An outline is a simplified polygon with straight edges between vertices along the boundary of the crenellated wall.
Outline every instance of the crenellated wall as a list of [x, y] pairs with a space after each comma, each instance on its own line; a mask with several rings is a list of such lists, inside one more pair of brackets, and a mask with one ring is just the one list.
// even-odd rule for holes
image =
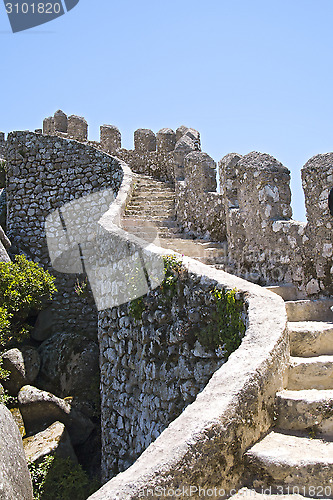
[[0, 159], [3, 158], [5, 158], [6, 151], [6, 147], [5, 134], [2, 132], [0, 132]]
[[[8, 234], [16, 251], [26, 251], [31, 258], [51, 268], [46, 243], [46, 227], [49, 245], [56, 244], [51, 255], [53, 266], [64, 274], [57, 274], [59, 293], [56, 299], [56, 333], [71, 329], [98, 334], [100, 349], [102, 415], [103, 469], [104, 480], [127, 468], [143, 452], [142, 458], [96, 493], [95, 498], [138, 498], [142, 488], [159, 485], [194, 485], [226, 488], [237, 486], [244, 469], [243, 452], [269, 430], [274, 420], [275, 392], [284, 387], [289, 352], [285, 308], [281, 298], [255, 285], [186, 258], [172, 294], [153, 286], [150, 272], [169, 253], [151, 244], [141, 246], [135, 237], [119, 232], [114, 222], [124, 209], [131, 193], [132, 177], [120, 159], [122, 149], [115, 150], [116, 158], [100, 150], [101, 144], [86, 142], [86, 121], [78, 117], [71, 119], [58, 112], [44, 124], [52, 135], [27, 132], [15, 132], [9, 135], [7, 143], [7, 167]], [[223, 239], [232, 226], [223, 211], [225, 195], [216, 193], [215, 164], [209, 156], [199, 150], [199, 133], [181, 126], [176, 133], [165, 128], [155, 136], [151, 131], [137, 131], [134, 152], [124, 152], [133, 164], [139, 159], [156, 176], [164, 176], [175, 184], [179, 220], [185, 210], [184, 225], [189, 220], [188, 230]], [[288, 217], [288, 171], [268, 157], [258, 171], [258, 157], [245, 158], [235, 174], [231, 191], [237, 191], [239, 221], [245, 231], [264, 230], [261, 223], [268, 201], [273, 215]], [[223, 351], [206, 350], [196, 339], [195, 332], [202, 331], [214, 322], [212, 289], [217, 286], [223, 289], [237, 288], [243, 301], [247, 330], [241, 346], [226, 362]], [[130, 267], [136, 269], [140, 262], [146, 262], [144, 277], [150, 284], [144, 295], [141, 317], [133, 314], [133, 303], [117, 301], [123, 292], [122, 285]], [[73, 289], [76, 276], [83, 280], [85, 270], [97, 297], [98, 321], [96, 326], [96, 309], [83, 310], [81, 297], [76, 301]], [[247, 167], [260, 187], [260, 201], [254, 197], [250, 205], [258, 218], [247, 230], [241, 209], [246, 199]], [[102, 134], [104, 147], [110, 151], [120, 146], [116, 127], [106, 127]], [[283, 175], [284, 183], [278, 195], [273, 183], [279, 175]], [[160, 155], [170, 159], [170, 163], [153, 161]], [[192, 195], [192, 204], [184, 203]], [[52, 126], [60, 129], [53, 135]]]
[[333, 251], [332, 219], [328, 207], [328, 194], [333, 185], [333, 154], [329, 153], [315, 156], [306, 163], [302, 170], [302, 180], [306, 203], [307, 223], [292, 220], [290, 181], [290, 171], [270, 155], [254, 152], [243, 156], [233, 154], [225, 156], [219, 164], [223, 201], [226, 208], [226, 220], [229, 255], [229, 263], [237, 274], [264, 284], [270, 284], [282, 282], [295, 284], [302, 296], [313, 296], [320, 294], [329, 295], [333, 293], [332, 281], [333, 267], [332, 255]]
[[147, 129], [138, 129], [134, 134], [134, 150], [127, 150], [121, 147], [121, 134], [116, 126], [102, 125], [100, 142], [87, 141], [87, 124], [84, 118], [73, 116], [68, 117], [61, 111], [57, 111], [53, 117], [44, 120], [44, 133], [53, 133], [67, 137], [72, 137], [117, 156], [128, 164], [133, 171], [168, 181], [174, 186], [178, 226], [190, 237], [198, 237], [228, 243], [228, 256], [224, 266], [229, 272], [261, 284], [293, 283], [297, 286], [300, 296], [330, 295], [333, 291], [332, 281], [333, 263], [332, 218], [328, 210], [328, 194], [333, 184], [332, 153], [318, 155], [308, 161], [301, 171], [307, 211], [307, 223], [292, 220], [290, 181], [290, 171], [269, 154], [253, 152], [243, 156], [233, 153], [227, 155], [219, 162], [218, 171], [221, 193], [216, 192], [216, 165], [213, 159], [200, 149], [200, 133], [183, 125], [176, 130], [162, 129], [157, 134]]
[[[53, 117], [46, 118], [43, 123], [43, 134], [55, 134], [65, 138], [73, 138], [113, 155], [122, 160], [129, 166], [133, 172], [149, 175], [157, 179], [169, 182], [176, 189], [177, 212], [178, 224], [189, 236], [225, 240], [225, 220], [224, 211], [221, 205], [222, 199], [220, 194], [216, 192], [216, 164], [210, 156], [201, 152], [200, 135], [198, 131], [181, 125], [175, 132], [169, 128], [163, 128], [155, 134], [151, 129], [139, 129], [134, 132], [134, 149], [130, 151], [121, 147], [121, 134], [118, 128], [112, 125], [101, 125], [100, 130], [100, 142], [87, 140], [87, 121], [83, 118], [72, 115], [68, 117], [59, 109]], [[194, 155], [192, 162], [185, 160], [190, 153]]]

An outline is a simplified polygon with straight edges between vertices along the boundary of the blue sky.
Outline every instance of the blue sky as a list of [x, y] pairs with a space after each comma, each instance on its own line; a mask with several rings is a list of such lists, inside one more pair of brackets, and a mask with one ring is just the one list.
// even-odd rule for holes
[[332, 151], [333, 71], [332, 59], [333, 39], [333, 0], [190, 0], [169, 0], [165, 2], [154, 0], [80, 0], [79, 4], [65, 15], [42, 26], [12, 35], [4, 6], [0, 4], [1, 84], [0, 131], [40, 128], [43, 118], [61, 108], [67, 113], [85, 116], [89, 124], [90, 139], [98, 139], [99, 125], [106, 123], [117, 125], [122, 133], [124, 147], [132, 148], [134, 130], [141, 127], [157, 131], [163, 127], [177, 128], [181, 123], [196, 128], [201, 132], [203, 149], [217, 161], [230, 151], [245, 154], [254, 150], [272, 154], [292, 171], [294, 219], [305, 220], [303, 196], [300, 179], [300, 169], [309, 158], [316, 154]]

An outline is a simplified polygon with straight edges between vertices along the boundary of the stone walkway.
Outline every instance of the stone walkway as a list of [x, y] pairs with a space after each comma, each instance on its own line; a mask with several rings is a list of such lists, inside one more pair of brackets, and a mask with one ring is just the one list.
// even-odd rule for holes
[[131, 233], [135, 234], [150, 242], [154, 241], [155, 244], [162, 247], [196, 259], [206, 264], [216, 264], [223, 263], [226, 255], [226, 245], [222, 243], [214, 242], [201, 239], [189, 239], [185, 234], [180, 232], [176, 221], [175, 204], [175, 193], [170, 184], [152, 179], [153, 178], [144, 175], [134, 174], [135, 184], [134, 190], [131, 198], [126, 208], [125, 214], [122, 221], [122, 227]]
[[[249, 483], [247, 488], [242, 489], [233, 499], [239, 499], [248, 497], [257, 491], [255, 498], [265, 498], [268, 492], [279, 494], [281, 498], [299, 494], [303, 497], [316, 498], [333, 498], [333, 314], [330, 308], [333, 304], [333, 299], [321, 300], [286, 300], [291, 353], [287, 388], [276, 395], [276, 427], [246, 453]], [[293, 287], [272, 287], [271, 289], [283, 296], [287, 293], [289, 297]]]
[[[231, 498], [235, 499], [254, 498], [260, 500], [267, 498], [287, 498], [333, 498], [333, 313], [330, 309], [333, 304], [333, 300], [292, 300], [297, 296], [293, 286], [269, 287], [285, 299], [290, 337], [291, 353], [287, 388], [276, 395], [276, 427], [246, 453], [248, 486]], [[123, 228], [147, 240], [165, 248], [169, 248], [182, 254], [221, 268], [226, 256], [226, 245], [219, 243], [197, 239], [188, 239], [177, 227], [175, 211], [175, 195], [171, 186], [146, 176], [135, 174], [135, 187], [122, 221]]]

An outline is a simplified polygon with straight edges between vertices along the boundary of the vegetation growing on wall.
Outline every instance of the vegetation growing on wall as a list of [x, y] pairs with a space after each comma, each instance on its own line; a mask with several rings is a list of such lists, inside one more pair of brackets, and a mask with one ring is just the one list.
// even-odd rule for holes
[[[161, 291], [161, 299], [164, 303], [168, 303], [176, 295], [177, 289], [177, 283], [179, 278], [184, 271], [185, 270], [182, 264], [182, 261], [171, 255], [163, 256], [164, 268], [164, 279], [160, 286], [156, 289]], [[129, 311], [132, 316], [137, 320], [141, 320], [143, 312], [145, 311], [146, 305], [143, 297], [139, 297], [131, 301]], [[138, 270], [135, 271], [133, 279], [133, 291], [135, 294], [135, 280]]]
[[[191, 336], [199, 341], [201, 345], [210, 350], [218, 351], [219, 357], [223, 356], [227, 359], [231, 353], [235, 351], [240, 345], [245, 332], [245, 326], [242, 318], [243, 308], [243, 301], [237, 297], [237, 290], [227, 290], [215, 288], [211, 290], [212, 302], [209, 312], [206, 317], [205, 327], [194, 325], [183, 326], [189, 341]], [[164, 256], [164, 265], [165, 277], [162, 283], [156, 290], [160, 292], [160, 300], [163, 306], [168, 307], [177, 293], [182, 293], [180, 289], [180, 284], [185, 274], [185, 269], [181, 261], [174, 256]], [[137, 320], [141, 320], [142, 315], [146, 308], [145, 297], [139, 297], [131, 302], [129, 310], [131, 315]]]
[[29, 466], [33, 487], [34, 500], [85, 500], [101, 486], [97, 481], [91, 481], [80, 465], [76, 464], [69, 458], [65, 459], [54, 456], [47, 456], [41, 463], [30, 463]]
[[245, 332], [245, 326], [242, 319], [243, 305], [243, 301], [237, 298], [237, 290], [227, 290], [215, 288], [211, 292], [214, 299], [215, 309], [213, 309], [211, 318], [206, 328], [202, 329], [196, 331], [196, 336], [202, 345], [210, 349], [222, 350], [226, 358], [239, 347]]

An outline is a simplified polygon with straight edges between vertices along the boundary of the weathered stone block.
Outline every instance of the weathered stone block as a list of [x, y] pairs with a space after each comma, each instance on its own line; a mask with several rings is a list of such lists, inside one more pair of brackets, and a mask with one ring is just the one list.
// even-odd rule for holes
[[142, 153], [144, 152], [148, 152], [155, 151], [156, 149], [156, 137], [153, 131], [149, 129], [139, 129], [134, 132], [134, 145], [135, 151]]
[[174, 150], [176, 142], [176, 134], [172, 129], [168, 128], [163, 128], [158, 132], [156, 137], [157, 139], [157, 150], [161, 152], [169, 152]]
[[59, 110], [55, 112], [54, 117], [54, 123], [55, 131], [57, 131], [65, 133], [67, 132], [68, 123], [67, 116], [62, 110]]
[[86, 120], [82, 117], [81, 117], [74, 115], [70, 115], [68, 118], [68, 123], [67, 132], [69, 136], [70, 137], [80, 142], [84, 142], [87, 141], [88, 137], [88, 124]]
[[32, 484], [22, 443], [22, 439], [18, 428], [9, 410], [2, 404], [0, 404], [0, 441], [1, 445], [0, 462], [0, 497], [6, 500], [12, 500], [16, 499], [25, 500], [33, 500]]
[[48, 117], [43, 120], [43, 133], [47, 135], [54, 134], [55, 130], [54, 123], [54, 118], [52, 117]]
[[121, 134], [119, 130], [116, 126], [110, 125], [102, 125], [100, 128], [100, 141], [102, 150], [108, 153], [114, 153], [121, 148]]

